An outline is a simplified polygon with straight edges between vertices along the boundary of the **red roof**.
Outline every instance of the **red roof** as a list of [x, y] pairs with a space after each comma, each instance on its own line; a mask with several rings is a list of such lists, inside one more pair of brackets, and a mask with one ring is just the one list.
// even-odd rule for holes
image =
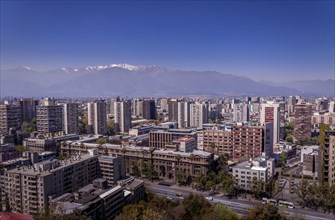
[[33, 217], [29, 215], [20, 214], [20, 213], [4, 212], [0, 212], [0, 220], [33, 220]]

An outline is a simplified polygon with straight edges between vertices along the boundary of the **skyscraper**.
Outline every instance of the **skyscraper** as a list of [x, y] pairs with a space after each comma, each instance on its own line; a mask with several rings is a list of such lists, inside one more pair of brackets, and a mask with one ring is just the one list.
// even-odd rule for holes
[[90, 132], [94, 134], [105, 134], [107, 131], [107, 116], [106, 105], [105, 101], [101, 100], [99, 100], [99, 101], [88, 103], [88, 124]]
[[76, 103], [67, 103], [63, 105], [63, 109], [64, 113], [63, 117], [64, 121], [64, 125], [63, 126], [65, 134], [74, 134], [79, 132], [78, 115], [78, 104]]
[[131, 127], [131, 102], [128, 100], [121, 100], [118, 98], [114, 104], [114, 110], [115, 128], [116, 132], [122, 132], [120, 133], [128, 132]]
[[265, 103], [261, 104], [261, 108], [260, 123], [263, 125], [270, 123], [273, 125], [273, 145], [279, 142], [280, 121], [280, 117], [279, 104], [277, 103], [267, 102], [269, 103]]

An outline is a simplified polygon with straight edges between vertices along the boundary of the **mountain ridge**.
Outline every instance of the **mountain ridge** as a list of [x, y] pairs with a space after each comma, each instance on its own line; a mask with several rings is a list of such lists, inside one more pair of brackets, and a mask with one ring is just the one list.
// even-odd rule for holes
[[122, 63], [124, 64], [112, 64], [96, 66], [88, 66], [79, 68], [69, 67], [62, 67], [57, 69], [44, 71], [37, 71], [30, 67], [1, 70], [1, 96], [5, 96], [9, 95], [14, 96], [68, 96], [81, 97], [86, 96], [90, 97], [97, 96], [144, 96], [148, 95], [153, 96], [190, 95], [229, 96], [256, 95], [260, 96], [291, 95], [297, 95], [306, 93], [288, 83], [289, 87], [283, 84], [271, 85], [265, 82], [258, 82], [247, 77], [213, 71], [195, 71], [175, 70], [154, 65], [144, 66], [136, 66]]

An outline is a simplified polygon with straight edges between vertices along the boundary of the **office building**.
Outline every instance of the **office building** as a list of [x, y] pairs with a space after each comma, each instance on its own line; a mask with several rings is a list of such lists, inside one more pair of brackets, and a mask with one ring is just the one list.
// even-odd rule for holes
[[166, 145], [172, 143], [172, 141], [176, 140], [183, 137], [192, 137], [196, 139], [197, 135], [198, 134], [194, 131], [189, 129], [170, 129], [166, 131], [160, 130], [150, 131], [149, 136], [149, 146], [151, 147], [158, 148], [162, 148], [162, 149], [166, 148]]
[[87, 104], [88, 106], [88, 124], [90, 132], [91, 133], [96, 135], [100, 134], [101, 135], [105, 134], [107, 131], [107, 116], [106, 105], [105, 101], [101, 100], [93, 102]]
[[270, 124], [272, 124], [273, 128], [273, 145], [279, 142], [280, 124], [280, 116], [279, 105], [278, 103], [268, 102], [269, 103], [265, 103], [261, 104], [261, 108], [260, 121], [261, 125]]

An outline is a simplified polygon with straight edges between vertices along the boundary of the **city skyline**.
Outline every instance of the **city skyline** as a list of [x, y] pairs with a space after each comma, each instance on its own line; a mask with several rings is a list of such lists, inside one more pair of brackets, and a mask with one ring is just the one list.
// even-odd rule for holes
[[332, 79], [334, 72], [334, 1], [267, 2], [261, 1], [247, 2], [243, 1], [205, 2], [200, 1], [184, 2], [110, 2], [104, 1], [94, 2], [90, 1], [50, 2], [30, 1], [26, 2], [14, 1], [1, 1], [1, 70], [22, 66], [28, 66], [38, 70], [44, 70], [62, 67], [72, 67], [76, 68], [93, 65], [104, 65], [112, 63], [127, 63], [139, 66], [156, 65], [173, 69], [205, 71], [210, 70], [236, 75], [245, 76], [255, 80], [265, 80], [279, 82], [303, 79]]

